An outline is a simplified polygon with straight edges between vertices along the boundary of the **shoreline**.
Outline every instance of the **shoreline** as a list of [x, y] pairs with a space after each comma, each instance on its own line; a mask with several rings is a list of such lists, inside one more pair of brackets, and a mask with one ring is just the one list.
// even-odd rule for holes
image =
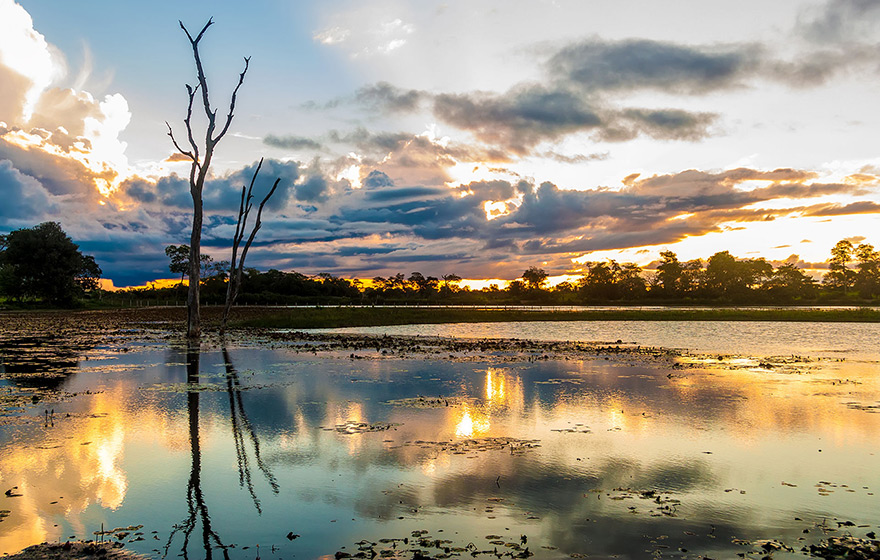
[[[404, 307], [274, 307], [240, 306], [233, 308], [230, 320], [230, 330], [307, 329], [412, 325], [424, 324], [520, 322], [614, 322], [618, 321], [659, 322], [681, 321], [690, 322], [763, 322], [880, 323], [880, 308], [837, 308], [738, 307], [730, 308], [685, 307], [653, 308], [605, 307], [592, 309], [516, 308]], [[0, 336], [6, 330], [16, 330], [16, 323], [27, 323], [28, 327], [48, 322], [54, 325], [106, 329], [141, 327], [179, 331], [183, 329], [186, 313], [185, 307], [165, 307], [156, 306], [117, 309], [47, 310], [0, 310]], [[218, 329], [222, 306], [202, 306], [204, 334], [210, 334]]]

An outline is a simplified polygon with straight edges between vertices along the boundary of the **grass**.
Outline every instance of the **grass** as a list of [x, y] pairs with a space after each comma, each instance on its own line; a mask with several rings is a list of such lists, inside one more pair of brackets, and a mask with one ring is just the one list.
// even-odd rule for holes
[[265, 309], [263, 313], [235, 322], [233, 326], [240, 327], [304, 329], [417, 324], [540, 321], [780, 321], [821, 322], [880, 322], [880, 309], [770, 309], [724, 308], [709, 309], [673, 308], [654, 310], [635, 309], [557, 310], [380, 307], [323, 307], [325, 308]]

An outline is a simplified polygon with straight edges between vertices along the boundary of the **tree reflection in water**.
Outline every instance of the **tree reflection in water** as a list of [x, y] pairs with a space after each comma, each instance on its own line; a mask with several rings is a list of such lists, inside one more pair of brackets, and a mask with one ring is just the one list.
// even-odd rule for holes
[[[182, 522], [174, 526], [166, 544], [163, 557], [167, 557], [172, 542], [179, 533], [183, 535], [182, 557], [187, 560], [190, 541], [198, 523], [202, 525], [202, 543], [206, 559], [212, 559], [214, 549], [221, 549], [224, 560], [229, 558], [227, 547], [212, 527], [209, 512], [201, 486], [201, 456], [199, 426], [199, 409], [200, 391], [192, 390], [187, 393], [190, 447], [192, 460], [190, 477], [187, 488], [188, 515]], [[230, 417], [238, 464], [240, 485], [247, 488], [258, 514], [262, 513], [260, 502], [253, 487], [247, 448], [248, 439], [253, 444], [255, 461], [275, 494], [279, 492], [277, 480], [261, 458], [259, 439], [248, 417], [241, 398], [242, 385], [224, 344], [222, 350], [227, 376], [227, 389], [230, 406]], [[200, 376], [200, 347], [191, 344], [187, 349], [187, 384], [198, 385]]]
[[255, 507], [258, 513], [262, 513], [260, 502], [255, 493], [253, 486], [246, 447], [245, 430], [254, 448], [254, 457], [258, 466], [275, 494], [279, 492], [277, 481], [262, 459], [260, 452], [260, 444], [257, 436], [243, 406], [240, 381], [236, 370], [229, 356], [228, 350], [224, 344], [222, 350], [227, 378], [227, 387], [230, 409], [230, 416], [236, 450], [240, 486], [246, 486], [252, 498]]

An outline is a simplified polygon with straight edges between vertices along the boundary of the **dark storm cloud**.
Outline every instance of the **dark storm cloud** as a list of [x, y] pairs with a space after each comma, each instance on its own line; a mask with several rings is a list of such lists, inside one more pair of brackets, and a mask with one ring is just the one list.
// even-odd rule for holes
[[755, 47], [695, 47], [672, 43], [647, 40], [629, 40], [613, 42], [590, 40], [571, 44], [561, 49], [548, 60], [547, 65], [552, 76], [576, 83], [588, 91], [651, 89], [674, 92], [701, 93], [730, 87], [755, 66], [756, 58]]
[[192, 200], [189, 189], [189, 180], [172, 173], [172, 175], [159, 178], [155, 183], [140, 177], [134, 177], [126, 180], [120, 185], [120, 190], [135, 200], [144, 204], [149, 207], [184, 210], [192, 207]]
[[286, 149], [297, 150], [305, 150], [318, 151], [323, 149], [323, 145], [318, 141], [308, 138], [296, 136], [278, 136], [270, 134], [263, 138], [263, 143], [269, 146]]
[[329, 187], [328, 182], [324, 176], [320, 174], [311, 174], [300, 184], [296, 186], [295, 194], [297, 199], [304, 202], [319, 202], [326, 201], [328, 197]]
[[422, 201], [431, 198], [440, 197], [448, 194], [449, 190], [441, 187], [434, 187], [415, 186], [411, 187], [398, 187], [390, 189], [383, 189], [367, 193], [366, 199], [370, 201], [388, 202], [392, 201], [401, 200], [416, 199]]
[[[299, 164], [295, 162], [284, 162], [272, 159], [265, 159], [254, 184], [253, 197], [257, 206], [271, 188], [276, 179], [280, 179], [276, 192], [267, 203], [266, 208], [276, 211], [286, 206], [291, 196], [297, 197], [294, 184], [299, 177]], [[206, 210], [237, 211], [240, 204], [242, 188], [249, 186], [257, 166], [257, 161], [250, 165], [222, 176], [213, 178], [206, 182], [204, 198]]]
[[[104, 272], [103, 277], [112, 278], [116, 286], [142, 285], [145, 281], [171, 276], [168, 266], [169, 261], [164, 252], [164, 246], [173, 243], [187, 243], [188, 240], [167, 239], [157, 232], [141, 232], [116, 230], [103, 236], [93, 233], [73, 237], [83, 253], [94, 256]], [[61, 225], [67, 229], [63, 221]]]

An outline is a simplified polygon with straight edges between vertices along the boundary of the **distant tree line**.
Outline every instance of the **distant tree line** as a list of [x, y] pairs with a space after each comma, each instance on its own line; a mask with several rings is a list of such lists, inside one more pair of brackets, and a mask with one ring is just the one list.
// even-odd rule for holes
[[[243, 270], [239, 303], [252, 305], [267, 304], [326, 304], [399, 305], [418, 304], [507, 305], [526, 304], [547, 305], [636, 304], [643, 303], [724, 305], [729, 304], [874, 303], [880, 296], [880, 254], [869, 244], [854, 245], [843, 239], [832, 248], [828, 272], [819, 282], [793, 263], [784, 263], [776, 267], [764, 259], [737, 259], [727, 251], [718, 252], [705, 260], [680, 261], [673, 251], [660, 252], [660, 262], [653, 271], [631, 263], [619, 263], [614, 260], [587, 263], [579, 279], [548, 286], [548, 273], [539, 267], [531, 266], [503, 289], [494, 285], [476, 291], [461, 285], [462, 278], [455, 274], [428, 277], [420, 272], [403, 273], [361, 281], [341, 278], [326, 273], [310, 276], [295, 271], [285, 272], [273, 269], [263, 273], [250, 267]], [[207, 303], [222, 303], [229, 266], [226, 261], [216, 262], [204, 256], [201, 264], [202, 292]], [[170, 270], [185, 276], [189, 266], [187, 246], [171, 246], [165, 250], [171, 260]], [[180, 288], [167, 288], [163, 290], [137, 291], [137, 298], [174, 299]], [[119, 297], [131, 297], [131, 293], [123, 292]]]
[[[725, 305], [729, 304], [880, 303], [880, 253], [870, 244], [841, 240], [832, 248], [826, 275], [818, 281], [791, 262], [774, 266], [763, 258], [737, 259], [727, 251], [718, 252], [705, 260], [697, 259], [681, 262], [673, 251], [661, 251], [659, 264], [652, 270], [614, 260], [586, 263], [580, 278], [550, 287], [546, 270], [532, 265], [503, 289], [495, 284], [477, 291], [462, 285], [462, 277], [452, 273], [436, 277], [416, 272], [375, 277], [370, 280], [351, 280], [324, 273], [312, 276], [293, 271], [242, 269], [239, 305], [304, 304], [412, 305], [417, 304], [506, 305], [528, 304], [545, 305], [637, 304], [641, 303]], [[190, 247], [183, 245], [166, 247], [170, 272], [181, 275], [178, 287], [139, 289], [104, 292], [98, 288], [101, 270], [93, 257], [83, 254], [56, 222], [47, 222], [34, 227], [16, 230], [0, 237], [0, 301], [69, 306], [84, 298], [100, 296], [106, 303], [124, 303], [133, 299], [182, 304], [186, 297], [184, 282], [190, 272]], [[201, 255], [199, 273], [203, 302], [220, 305], [226, 301], [230, 265], [228, 261], [215, 262], [208, 255]]]

